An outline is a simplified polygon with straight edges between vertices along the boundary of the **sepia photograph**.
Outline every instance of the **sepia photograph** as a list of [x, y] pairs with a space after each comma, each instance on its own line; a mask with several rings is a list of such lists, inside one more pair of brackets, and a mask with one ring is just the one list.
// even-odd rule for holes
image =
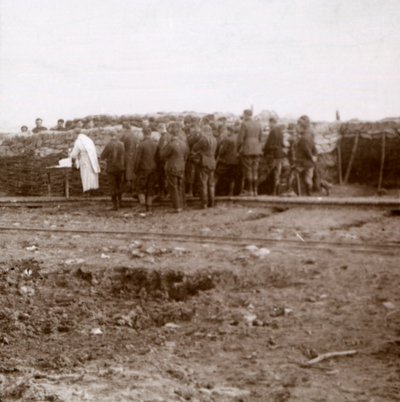
[[400, 0], [0, 0], [0, 402], [400, 402]]

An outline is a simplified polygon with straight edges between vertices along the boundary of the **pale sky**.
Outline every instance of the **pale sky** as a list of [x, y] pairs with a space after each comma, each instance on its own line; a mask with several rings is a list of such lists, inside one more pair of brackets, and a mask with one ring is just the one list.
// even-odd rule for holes
[[45, 127], [54, 127], [58, 118], [71, 119], [92, 114], [130, 114], [163, 111], [239, 112], [253, 104], [255, 113], [265, 110], [274, 110], [281, 116], [298, 116], [307, 112], [313, 120], [333, 120], [337, 108], [344, 120], [355, 118], [375, 120], [390, 116], [400, 116], [400, 0], [92, 0], [0, 0], [1, 19], [0, 56], [0, 131], [17, 130], [23, 123], [32, 128], [36, 117], [43, 117]]

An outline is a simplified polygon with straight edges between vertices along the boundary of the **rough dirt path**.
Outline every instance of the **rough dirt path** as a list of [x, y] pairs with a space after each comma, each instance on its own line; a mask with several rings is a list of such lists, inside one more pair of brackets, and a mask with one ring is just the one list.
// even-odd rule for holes
[[[400, 294], [399, 253], [395, 250], [356, 251], [349, 249], [301, 249], [258, 243], [250, 250], [241, 245], [144, 240], [124, 235], [7, 231], [0, 236], [0, 396], [3, 401], [382, 401], [397, 401], [400, 394]], [[1, 226], [38, 226], [51, 229], [67, 228], [122, 231], [126, 230], [188, 233], [205, 236], [261, 237], [275, 239], [344, 242], [394, 242], [400, 240], [400, 218], [378, 209], [352, 209], [294, 208], [290, 209], [256, 208], [222, 205], [207, 211], [189, 210], [179, 216], [160, 210], [146, 216], [134, 209], [124, 209], [117, 213], [106, 212], [102, 205], [76, 210], [67, 205], [37, 209], [1, 209]], [[321, 353], [357, 349], [357, 355], [326, 360], [310, 367], [303, 364]], [[265, 246], [270, 252], [259, 252]]]

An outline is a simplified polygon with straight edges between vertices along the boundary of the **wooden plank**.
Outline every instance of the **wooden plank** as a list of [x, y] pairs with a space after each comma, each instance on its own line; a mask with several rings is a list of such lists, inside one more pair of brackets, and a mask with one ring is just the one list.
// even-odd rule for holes
[[69, 197], [69, 169], [65, 169], [65, 195], [68, 200]]
[[382, 187], [383, 177], [383, 171], [385, 159], [386, 147], [386, 136], [385, 132], [382, 136], [381, 155], [381, 161], [379, 174], [378, 187], [378, 191], [380, 191]]
[[341, 139], [340, 137], [337, 143], [338, 161], [338, 168], [339, 184], [342, 185], [343, 183], [342, 165], [342, 161], [341, 144]]
[[360, 133], [358, 132], [356, 136], [354, 141], [352, 150], [351, 154], [347, 168], [344, 180], [344, 183], [347, 184], [352, 167], [354, 160], [356, 152], [358, 145]]

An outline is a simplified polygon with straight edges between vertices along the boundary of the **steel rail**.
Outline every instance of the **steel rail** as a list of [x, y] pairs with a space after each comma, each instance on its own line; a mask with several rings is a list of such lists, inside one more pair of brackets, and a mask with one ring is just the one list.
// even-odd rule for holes
[[333, 241], [311, 240], [275, 239], [271, 238], [249, 237], [221, 236], [214, 236], [167, 232], [149, 232], [125, 230], [99, 230], [93, 229], [59, 228], [21, 227], [9, 226], [0, 226], [0, 232], [34, 232], [57, 233], [69, 233], [93, 235], [121, 235], [130, 236], [136, 239], [145, 240], [172, 241], [176, 241], [189, 243], [226, 244], [240, 246], [245, 246], [252, 244], [275, 246], [279, 248], [284, 247], [288, 247], [302, 249], [316, 249], [320, 250], [347, 249], [356, 252], [396, 252], [400, 254], [400, 242], [382, 242], [378, 243], [364, 242], [343, 242]]

